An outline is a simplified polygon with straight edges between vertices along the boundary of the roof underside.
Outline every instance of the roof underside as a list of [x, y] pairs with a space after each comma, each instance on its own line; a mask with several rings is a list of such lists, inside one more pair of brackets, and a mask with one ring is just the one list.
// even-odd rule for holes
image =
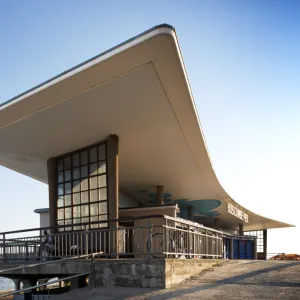
[[[268, 228], [289, 227], [290, 225], [262, 217], [249, 211], [238, 204], [224, 191], [216, 177], [210, 161], [186, 75], [175, 32], [168, 26], [160, 26], [107, 52], [16, 98], [0, 107], [0, 164], [18, 172], [47, 183], [47, 174], [46, 163], [48, 159], [98, 142], [105, 139], [111, 134], [117, 134], [120, 140], [119, 171], [120, 189], [137, 201], [142, 203], [149, 202], [148, 194], [155, 190], [155, 185], [164, 185], [172, 200], [186, 199], [194, 203], [206, 203], [193, 200], [208, 200], [220, 205], [210, 209], [219, 214], [220, 226], [227, 228], [236, 228], [243, 223], [245, 231]], [[227, 203], [230, 203], [249, 215], [248, 224], [228, 213]], [[145, 189], [145, 194], [138, 193]]]

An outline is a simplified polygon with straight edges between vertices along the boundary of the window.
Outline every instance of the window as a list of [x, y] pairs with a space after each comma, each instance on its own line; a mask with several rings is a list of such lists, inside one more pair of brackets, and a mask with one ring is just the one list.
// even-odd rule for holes
[[244, 235], [251, 236], [256, 236], [257, 238], [257, 253], [261, 253], [264, 252], [264, 245], [263, 230], [258, 230], [260, 231], [250, 231], [244, 232]]
[[[107, 168], [106, 155], [106, 143], [100, 145], [92, 146], [87, 149], [77, 151], [73, 153], [57, 159], [57, 167], [58, 171], [57, 182], [58, 191], [57, 206], [57, 219], [58, 225], [71, 225], [60, 231], [69, 230], [79, 230], [83, 228], [76, 224], [104, 221], [108, 220], [107, 177], [106, 172]], [[107, 222], [89, 225], [88, 228], [107, 227]]]

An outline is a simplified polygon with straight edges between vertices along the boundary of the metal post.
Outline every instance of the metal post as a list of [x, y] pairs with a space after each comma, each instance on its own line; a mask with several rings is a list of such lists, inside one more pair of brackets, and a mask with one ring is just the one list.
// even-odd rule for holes
[[165, 242], [164, 243], [165, 257], [168, 258], [168, 254], [167, 254], [169, 251], [169, 240], [168, 233], [169, 231], [167, 227], [168, 223], [166, 222], [168, 222], [166, 218], [165, 220], [164, 234], [164, 238]]
[[163, 195], [164, 197], [164, 186], [158, 186], [156, 187], [157, 189], [157, 205], [160, 206], [164, 205], [164, 200]]
[[205, 230], [205, 251], [206, 253], [205, 254], [207, 259], [208, 251], [208, 237], [207, 230]]
[[149, 247], [148, 252], [149, 258], [151, 258], [152, 246], [151, 231], [151, 220], [152, 219], [148, 218], [148, 243]]
[[89, 233], [87, 229], [87, 227], [85, 224], [85, 254], [88, 255], [89, 249], [88, 250], [89, 242]]
[[7, 260], [6, 259], [6, 238], [4, 233], [3, 235], [3, 261]]

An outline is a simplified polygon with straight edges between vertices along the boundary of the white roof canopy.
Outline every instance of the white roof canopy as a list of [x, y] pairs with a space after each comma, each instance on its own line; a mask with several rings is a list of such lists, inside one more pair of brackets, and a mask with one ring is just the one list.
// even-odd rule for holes
[[[217, 200], [221, 204], [215, 209], [219, 214], [220, 225], [236, 228], [242, 223], [245, 230], [286, 227], [291, 225], [262, 217], [249, 211], [234, 201], [221, 186], [214, 172], [205, 143], [174, 29], [166, 24], [154, 28], [86, 62], [7, 102], [0, 107], [0, 164], [6, 167], [41, 181], [47, 184], [47, 168], [46, 163], [48, 159], [98, 142], [105, 139], [111, 134], [117, 134], [120, 140], [119, 169], [120, 188], [137, 201], [147, 201], [148, 193], [155, 190], [155, 185], [164, 185], [166, 193], [170, 193], [171, 200]], [[227, 202], [249, 216], [248, 224], [228, 212]], [[141, 190], [148, 191], [142, 195]]]

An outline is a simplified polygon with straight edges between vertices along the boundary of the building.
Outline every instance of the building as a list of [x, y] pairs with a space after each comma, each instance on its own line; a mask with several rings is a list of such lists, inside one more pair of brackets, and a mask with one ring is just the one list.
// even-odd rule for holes
[[[172, 251], [173, 244], [186, 243], [181, 253], [190, 253], [192, 257], [220, 257], [241, 258], [255, 258], [256, 239], [250, 237], [261, 233], [264, 238], [259, 247], [263, 259], [266, 254], [266, 229], [288, 227], [292, 225], [255, 214], [231, 198], [218, 181], [212, 166], [195, 106], [178, 41], [174, 28], [168, 25], [160, 25], [149, 30], [45, 82], [0, 105], [0, 164], [8, 168], [49, 185], [49, 205], [51, 234], [58, 235], [83, 231], [96, 232], [99, 239], [105, 240], [105, 232], [110, 232], [106, 245], [100, 252], [115, 258], [122, 254], [130, 254], [135, 257], [163, 244], [155, 242], [156, 235], [164, 235], [164, 253], [179, 256], [178, 250]], [[192, 243], [189, 235], [179, 235], [180, 242], [166, 233], [172, 227], [176, 231], [188, 232], [211, 238], [211, 244], [200, 238], [199, 245], [206, 243], [205, 250], [196, 250], [197, 239]], [[141, 234], [138, 239], [146, 239], [142, 250], [137, 243], [137, 234], [134, 239], [125, 229], [138, 226]], [[157, 222], [152, 221], [159, 216], [168, 216]], [[247, 246], [251, 253], [247, 257]], [[251, 232], [249, 238], [245, 232]]]

